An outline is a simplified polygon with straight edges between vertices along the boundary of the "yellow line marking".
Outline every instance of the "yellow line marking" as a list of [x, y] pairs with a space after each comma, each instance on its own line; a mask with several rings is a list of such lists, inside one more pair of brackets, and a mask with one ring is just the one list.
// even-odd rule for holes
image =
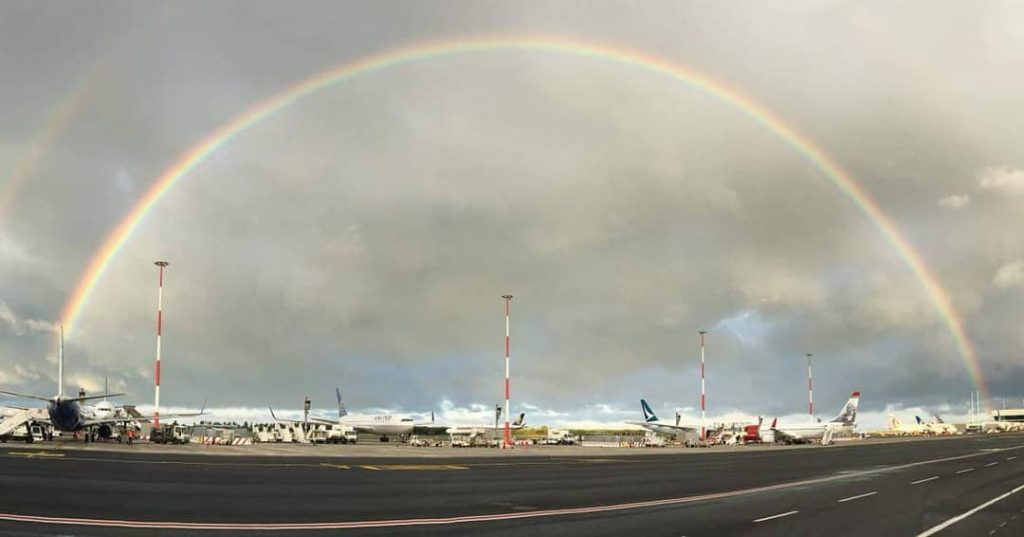
[[381, 464], [379, 465], [361, 465], [360, 467], [368, 470], [379, 471], [437, 471], [460, 470], [468, 470], [469, 468], [465, 466], [442, 464]]
[[24, 451], [8, 451], [7, 455], [11, 455], [18, 456], [28, 458], [58, 458], [65, 457], [65, 455], [61, 453], [54, 453], [43, 451], [28, 452]]

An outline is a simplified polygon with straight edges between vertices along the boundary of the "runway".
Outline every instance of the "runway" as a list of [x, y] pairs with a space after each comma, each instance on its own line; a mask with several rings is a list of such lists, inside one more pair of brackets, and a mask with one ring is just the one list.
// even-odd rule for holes
[[573, 457], [571, 447], [551, 455], [500, 457], [259, 457], [37, 449], [0, 445], [0, 535], [151, 535], [180, 534], [231, 535], [263, 530], [305, 535], [334, 534], [340, 530], [363, 535], [463, 535], [472, 533], [563, 535], [761, 535], [829, 533], [839, 535], [917, 535], [967, 513], [966, 517], [938, 530], [938, 535], [1020, 535], [1024, 531], [1024, 445], [1022, 433], [891, 443], [855, 443], [825, 447], [649, 455], [610, 448], [604, 456]]

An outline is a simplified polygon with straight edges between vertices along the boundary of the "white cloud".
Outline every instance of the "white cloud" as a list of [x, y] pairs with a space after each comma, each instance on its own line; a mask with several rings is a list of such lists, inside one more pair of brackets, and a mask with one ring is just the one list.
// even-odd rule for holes
[[968, 195], [964, 194], [965, 195], [950, 195], [940, 199], [937, 204], [941, 207], [954, 210], [960, 209], [968, 204], [970, 200]]
[[1014, 169], [1007, 167], [987, 167], [979, 174], [979, 185], [981, 189], [986, 190], [1024, 191], [1024, 170]]
[[998, 269], [992, 280], [992, 284], [996, 287], [1002, 289], [1010, 287], [1024, 283], [1024, 261], [1015, 261], [1004, 265]]
[[0, 301], [0, 320], [7, 324], [16, 335], [23, 335], [29, 332], [37, 333], [40, 332], [46, 332], [57, 333], [57, 324], [47, 321], [20, 318], [5, 302]]

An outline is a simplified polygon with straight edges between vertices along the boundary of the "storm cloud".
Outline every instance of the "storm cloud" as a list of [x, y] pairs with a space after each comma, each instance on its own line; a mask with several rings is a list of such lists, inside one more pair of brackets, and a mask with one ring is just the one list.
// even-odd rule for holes
[[[170, 260], [165, 289], [164, 398], [172, 405], [197, 404], [205, 395], [218, 407], [298, 406], [305, 394], [327, 407], [336, 385], [354, 407], [488, 411], [501, 395], [505, 292], [513, 293], [513, 398], [542, 418], [609, 421], [644, 396], [666, 407], [692, 408], [697, 403], [697, 329], [708, 329], [708, 398], [715, 413], [787, 414], [805, 406], [805, 353], [814, 352], [816, 399], [826, 413], [859, 388], [867, 411], [912, 407], [962, 413], [973, 386], [946, 324], [902, 258], [849, 198], [785, 141], [737, 108], [670, 77], [600, 59], [522, 50], [467, 53], [381, 69], [310, 95], [240, 134], [187, 175], [157, 204], [113, 261], [67, 339], [68, 378], [94, 391], [105, 375], [137, 401], [150, 400], [156, 296], [156, 259]], [[8, 178], [70, 92], [82, 92], [71, 117], [42, 154], [0, 228], [0, 378], [6, 388], [47, 394], [55, 388], [56, 328], [64, 304], [93, 253], [163, 170], [217, 127], [313, 74], [383, 51], [440, 39], [540, 35], [611, 44], [695, 68], [758, 100], [830, 154], [877, 200], [952, 297], [996, 399], [1024, 394], [1022, 347], [1024, 160], [1018, 129], [1024, 122], [1024, 12], [1012, 2], [962, 5], [827, 2], [791, 6], [720, 2], [570, 3], [172, 3], [80, 3], [66, 6], [11, 3], [0, 8], [0, 57], [6, 73], [0, 92], [0, 175]]]

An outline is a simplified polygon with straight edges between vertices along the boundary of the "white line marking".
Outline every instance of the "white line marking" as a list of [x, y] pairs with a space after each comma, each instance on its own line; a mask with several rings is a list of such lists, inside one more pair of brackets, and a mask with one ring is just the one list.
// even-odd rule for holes
[[[779, 483], [751, 488], [712, 493], [702, 495], [570, 508], [448, 517], [309, 522], [255, 522], [245, 523], [148, 521], [117, 519], [97, 519], [0, 513], [0, 521], [97, 527], [155, 529], [211, 530], [226, 531], [286, 531], [397, 527], [447, 525], [525, 519], [623, 511], [670, 505], [680, 505], [715, 499], [730, 498], [750, 494], [787, 489], [860, 477], [913, 468], [921, 466], [975, 458], [986, 453], [972, 453], [962, 455], [919, 461], [891, 466], [803, 480]], [[1023, 449], [1024, 445], [1005, 448], [1005, 451]]]
[[989, 467], [1000, 464], [999, 463], [999, 461], [994, 461], [983, 466], [988, 467]]
[[1018, 457], [1014, 456], [1011, 456], [1006, 458], [1007, 461], [1016, 459]]
[[954, 473], [958, 474], [961, 474], [970, 472], [974, 470], [974, 468], [966, 468], [968, 469], [963, 469], [956, 472]]
[[939, 479], [941, 477], [937, 476], [933, 476], [931, 477], [911, 482], [910, 485], [915, 485]]
[[837, 503], [842, 503], [866, 497], [872, 496], [877, 494], [877, 490], [872, 492], [866, 493], [846, 498], [838, 500]]
[[753, 522], [757, 523], [779, 518], [789, 516], [798, 513], [800, 511], [794, 510], [791, 511], [775, 515], [754, 520]]
[[935, 534], [952, 525], [1010, 496], [1024, 489], [1024, 484], [1004, 494], [974, 508], [962, 514], [952, 518], [921, 533], [916, 537], [928, 537]]

